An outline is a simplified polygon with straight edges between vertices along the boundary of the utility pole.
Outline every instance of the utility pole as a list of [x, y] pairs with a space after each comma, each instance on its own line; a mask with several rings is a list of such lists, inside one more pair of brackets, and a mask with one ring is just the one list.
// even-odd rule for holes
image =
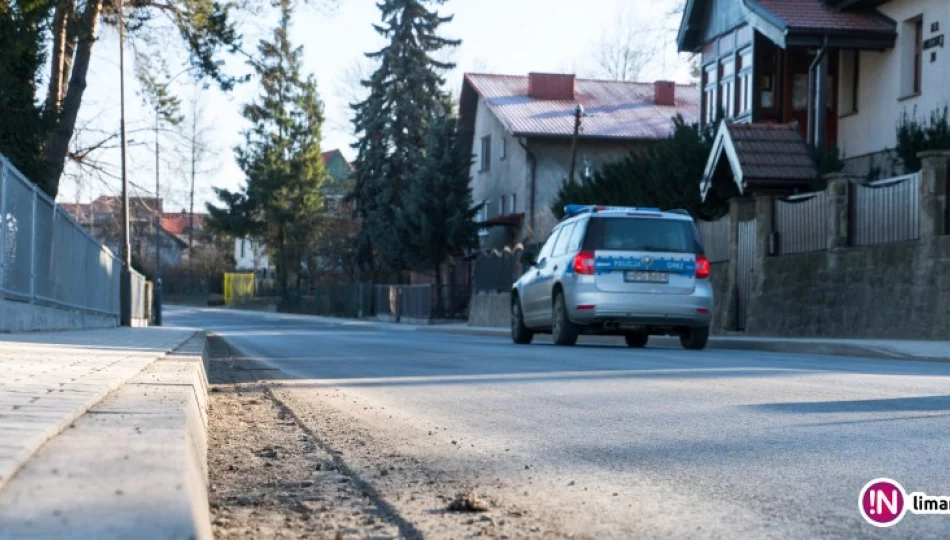
[[581, 104], [576, 105], [574, 110], [575, 122], [572, 141], [572, 145], [570, 169], [568, 180], [569, 183], [573, 183], [575, 179], [575, 175], [577, 152], [578, 140], [584, 109]]
[[160, 146], [159, 141], [160, 119], [160, 111], [156, 106], [155, 133], [155, 163], [156, 185], [156, 211], [155, 244], [155, 256], [156, 258], [155, 267], [154, 299], [153, 303], [154, 321], [156, 326], [162, 326], [162, 288], [161, 265], [161, 239], [162, 217], [160, 186]]
[[191, 175], [190, 198], [189, 221], [189, 275], [193, 280], [194, 272], [193, 260], [194, 254], [194, 248], [193, 244], [194, 234], [194, 207], [195, 185], [196, 170], [197, 150], [197, 107], [193, 107], [192, 116], [191, 159]]
[[125, 101], [124, 40], [125, 36], [123, 12], [124, 11], [123, 0], [117, 0], [118, 14], [119, 40], [120, 52], [120, 118], [121, 152], [122, 211], [122, 240], [123, 268], [120, 280], [120, 325], [125, 326], [131, 326], [132, 322], [131, 303], [131, 260], [129, 199], [126, 156], [127, 152], [127, 138], [125, 116]]

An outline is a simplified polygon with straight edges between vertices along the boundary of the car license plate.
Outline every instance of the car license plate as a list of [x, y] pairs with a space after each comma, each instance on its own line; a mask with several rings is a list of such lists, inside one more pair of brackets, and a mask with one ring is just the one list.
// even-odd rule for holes
[[649, 271], [625, 271], [625, 281], [629, 283], [658, 283], [665, 284], [669, 282], [669, 274], [665, 272]]

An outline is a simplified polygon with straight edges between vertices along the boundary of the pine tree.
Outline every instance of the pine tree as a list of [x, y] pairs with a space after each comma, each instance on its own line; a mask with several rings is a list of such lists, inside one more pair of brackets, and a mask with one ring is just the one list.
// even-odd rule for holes
[[452, 258], [459, 257], [477, 246], [477, 228], [474, 219], [480, 208], [473, 206], [469, 174], [472, 159], [471, 152], [460, 143], [458, 120], [446, 112], [435, 118], [430, 125], [425, 145], [426, 156], [423, 167], [417, 172], [403, 198], [404, 206], [400, 209], [397, 229], [404, 241], [403, 245], [413, 270], [434, 272], [437, 310], [443, 308], [441, 265]]
[[370, 90], [366, 101], [352, 105], [355, 111], [354, 126], [359, 140], [354, 146], [357, 150], [355, 187], [350, 197], [356, 204], [356, 212], [362, 221], [358, 242], [364, 263], [377, 278], [381, 268], [398, 272], [407, 268], [409, 262], [405, 254], [404, 238], [399, 235], [396, 222], [402, 203], [402, 196], [424, 160], [425, 139], [431, 120], [436, 117], [446, 97], [442, 89], [444, 81], [441, 74], [455, 65], [435, 60], [434, 54], [447, 47], [457, 46], [460, 42], [440, 37], [437, 32], [441, 25], [450, 21], [453, 17], [444, 17], [428, 6], [444, 4], [444, 0], [383, 0], [379, 3], [383, 24], [374, 27], [389, 43], [385, 48], [366, 56], [378, 62], [378, 68], [364, 85]]
[[633, 152], [617, 162], [607, 164], [592, 177], [577, 183], [564, 183], [551, 210], [560, 217], [566, 204], [599, 204], [625, 206], [658, 207], [664, 209], [686, 209], [696, 218], [716, 219], [728, 211], [728, 204], [715, 190], [709, 192], [706, 202], [701, 199], [699, 186], [715, 135], [714, 126], [710, 125], [703, 128], [686, 122], [681, 116], [673, 118], [673, 132], [669, 137], [644, 150]]
[[244, 106], [243, 116], [253, 124], [244, 134], [244, 145], [235, 149], [236, 159], [248, 178], [244, 193], [234, 194], [223, 190], [218, 193], [226, 208], [209, 207], [216, 225], [228, 223], [236, 230], [251, 231], [258, 229], [276, 261], [279, 287], [287, 288], [293, 275], [300, 285], [302, 263], [313, 248], [322, 218], [322, 199], [320, 190], [327, 177], [320, 146], [323, 111], [313, 76], [303, 76], [301, 61], [302, 47], [293, 48], [288, 35], [292, 9], [290, 0], [280, 0], [281, 19], [271, 41], [261, 41], [258, 47], [258, 56], [252, 63], [263, 89], [257, 101]]

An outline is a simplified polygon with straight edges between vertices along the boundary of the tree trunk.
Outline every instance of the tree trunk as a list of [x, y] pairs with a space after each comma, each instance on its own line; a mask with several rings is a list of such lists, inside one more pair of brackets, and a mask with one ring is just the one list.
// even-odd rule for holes
[[51, 59], [51, 73], [48, 88], [46, 108], [51, 119], [58, 113], [63, 97], [63, 78], [65, 62], [66, 46], [68, 38], [67, 33], [71, 11], [71, 1], [59, 2], [56, 8], [51, 32], [53, 37], [53, 45]]
[[60, 178], [63, 172], [70, 142], [74, 132], [83, 94], [86, 88], [86, 80], [93, 47], [95, 43], [104, 0], [89, 0], [83, 13], [75, 57], [72, 67], [71, 73], [63, 73], [61, 80], [69, 79], [68, 89], [64, 99], [61, 113], [47, 139], [44, 160], [47, 166], [46, 175], [40, 185], [54, 200], [57, 194]]

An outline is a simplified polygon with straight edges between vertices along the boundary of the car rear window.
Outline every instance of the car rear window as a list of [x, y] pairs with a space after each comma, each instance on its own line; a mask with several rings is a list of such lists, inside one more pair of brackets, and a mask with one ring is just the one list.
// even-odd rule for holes
[[591, 218], [584, 244], [584, 250], [645, 251], [704, 254], [695, 225], [690, 221], [653, 218], [613, 217]]

